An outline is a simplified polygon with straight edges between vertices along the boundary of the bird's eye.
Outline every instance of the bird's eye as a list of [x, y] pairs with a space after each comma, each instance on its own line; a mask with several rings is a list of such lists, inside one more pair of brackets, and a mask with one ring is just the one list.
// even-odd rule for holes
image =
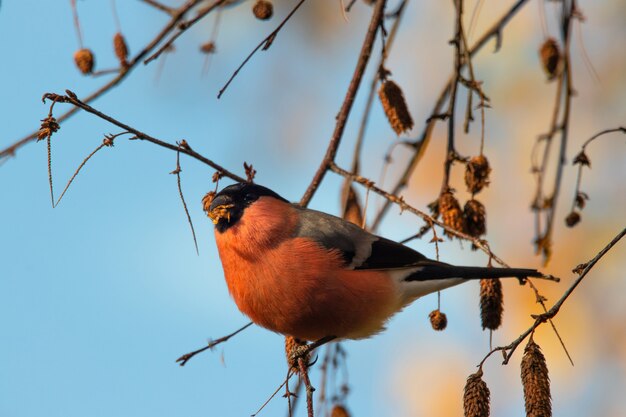
[[250, 194], [246, 194], [244, 198], [244, 202], [248, 203], [251, 202], [255, 201], [257, 198], [258, 197], [254, 194], [248, 193]]

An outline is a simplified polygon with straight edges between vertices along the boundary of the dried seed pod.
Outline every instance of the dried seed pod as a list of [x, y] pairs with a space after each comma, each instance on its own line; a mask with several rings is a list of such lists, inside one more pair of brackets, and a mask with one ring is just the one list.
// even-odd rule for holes
[[128, 48], [124, 37], [121, 32], [117, 32], [114, 37], [113, 41], [115, 54], [119, 61], [122, 67], [128, 67], [128, 60], [127, 62], [128, 55]]
[[[291, 336], [285, 336], [285, 351], [287, 363], [291, 367], [294, 372], [299, 373], [299, 368], [298, 363], [294, 360], [294, 356], [297, 354], [299, 349], [306, 347], [307, 343], [299, 340]], [[310, 361], [310, 353], [306, 353], [308, 354], [303, 358], [307, 365]]]
[[39, 141], [51, 137], [53, 133], [54, 133], [60, 129], [60, 126], [57, 121], [53, 116], [49, 116], [44, 119], [42, 119], [39, 131], [37, 137], [37, 141]]
[[581, 218], [580, 214], [576, 211], [572, 211], [566, 218], [565, 221], [567, 226], [571, 228], [572, 227], [573, 227], [580, 222]]
[[556, 77], [561, 59], [561, 55], [559, 49], [557, 41], [553, 38], [548, 38], [543, 44], [540, 49], [540, 56], [543, 68], [548, 75], [548, 79], [551, 80]]
[[87, 49], [86, 47], [75, 52], [74, 56], [74, 60], [76, 65], [82, 74], [92, 74], [95, 61], [94, 55], [91, 50]]
[[481, 321], [483, 330], [486, 329], [495, 330], [500, 327], [502, 322], [503, 306], [503, 294], [501, 280], [498, 278], [494, 279], [480, 279], [480, 299]]
[[270, 1], [264, 0], [257, 0], [253, 7], [253, 13], [256, 18], [260, 20], [269, 20], [273, 15], [273, 5]]
[[480, 192], [483, 188], [489, 184], [489, 175], [491, 171], [487, 158], [481, 154], [470, 159], [466, 165], [465, 177], [465, 181], [468, 191], [474, 194]]
[[244, 169], [246, 174], [247, 182], [252, 183], [254, 179], [257, 172], [254, 168], [252, 164], [248, 164], [245, 162], [243, 163]]
[[[450, 191], [448, 191], [441, 194], [438, 201], [438, 209], [444, 224], [460, 232], [464, 231], [463, 216], [459, 203]], [[452, 238], [454, 236], [446, 231], [445, 234]]]
[[360, 227], [363, 225], [363, 215], [361, 205], [357, 194], [351, 182], [346, 181], [343, 186], [341, 198], [342, 198], [343, 212], [343, 218]]
[[413, 128], [414, 123], [407, 106], [402, 90], [395, 82], [386, 79], [382, 84], [379, 90], [379, 96], [385, 113], [391, 126], [398, 136], [399, 135]]
[[482, 379], [483, 372], [481, 368], [476, 373], [469, 376], [464, 389], [463, 403], [464, 407], [464, 417], [488, 417], [490, 414], [490, 392], [486, 384]]
[[477, 237], [484, 235], [486, 232], [486, 211], [484, 205], [477, 200], [471, 199], [466, 202], [464, 206], [463, 215], [465, 228], [465, 232], [470, 236]]
[[345, 407], [339, 404], [335, 404], [332, 409], [331, 412], [330, 416], [333, 417], [350, 417], [349, 413]]
[[216, 46], [214, 42], [212, 41], [210, 41], [205, 43], [200, 46], [200, 51], [203, 53], [207, 54], [211, 54], [216, 52]]
[[447, 318], [445, 314], [438, 309], [432, 311], [429, 315], [430, 322], [433, 329], [437, 331], [443, 331], [447, 326]]
[[545, 358], [541, 351], [539, 346], [533, 342], [532, 335], [524, 351], [524, 355], [521, 362], [521, 376], [523, 385], [525, 402], [526, 415], [530, 417], [551, 417], [552, 413], [551, 404], [550, 383]]

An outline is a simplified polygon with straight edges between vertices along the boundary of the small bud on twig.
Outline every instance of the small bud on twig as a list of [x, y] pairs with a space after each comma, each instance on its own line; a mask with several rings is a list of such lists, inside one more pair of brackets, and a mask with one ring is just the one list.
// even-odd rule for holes
[[216, 52], [216, 46], [214, 42], [212, 41], [210, 41], [205, 43], [200, 46], [200, 51], [205, 54], [211, 54]]
[[37, 141], [52, 137], [53, 132], [54, 133], [60, 129], [60, 126], [57, 121], [53, 116], [49, 116], [41, 120], [41, 125], [37, 137]]
[[590, 160], [588, 156], [586, 154], [584, 150], [580, 150], [582, 151], [578, 154], [577, 154], [573, 161], [573, 165], [579, 164], [583, 166], [591, 167], [590, 166]]

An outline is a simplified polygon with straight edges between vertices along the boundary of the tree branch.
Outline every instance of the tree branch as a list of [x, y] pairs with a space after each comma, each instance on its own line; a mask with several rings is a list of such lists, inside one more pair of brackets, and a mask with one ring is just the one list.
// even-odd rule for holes
[[325, 155], [309, 186], [300, 201], [300, 205], [307, 206], [334, 160], [357, 92], [360, 86], [361, 81], [371, 54], [377, 31], [384, 16], [384, 11], [387, 0], [377, 0], [372, 16], [353, 76], [348, 88], [347, 93], [338, 115], [336, 125]]

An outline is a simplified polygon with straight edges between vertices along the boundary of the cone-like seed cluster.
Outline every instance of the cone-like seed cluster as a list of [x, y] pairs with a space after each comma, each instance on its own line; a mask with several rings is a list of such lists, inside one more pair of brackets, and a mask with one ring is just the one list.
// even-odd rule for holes
[[464, 390], [464, 395], [463, 399], [464, 407], [464, 413], [465, 417], [488, 417], [490, 414], [490, 392], [486, 384], [482, 379], [482, 368], [477, 373], [470, 375], [467, 380]]
[[524, 355], [521, 362], [521, 375], [524, 393], [526, 413], [527, 417], [552, 417], [550, 386], [549, 378], [545, 358], [541, 351], [539, 346], [535, 343], [531, 337], [524, 351]]
[[273, 5], [270, 1], [264, 0], [258, 0], [254, 5], [252, 10], [255, 17], [260, 20], [269, 20], [273, 15]]
[[92, 73], [95, 61], [92, 51], [86, 48], [82, 48], [75, 52], [74, 56], [74, 60], [76, 65], [82, 74], [88, 74]]
[[500, 279], [480, 279], [480, 299], [481, 321], [483, 330], [486, 329], [495, 330], [500, 327], [502, 322], [503, 308], [503, 296], [502, 285]]
[[566, 217], [565, 221], [567, 226], [571, 228], [572, 227], [573, 227], [580, 222], [581, 218], [580, 214], [577, 212], [573, 211]]
[[484, 205], [477, 200], [472, 199], [465, 202], [463, 214], [465, 228], [465, 232], [471, 236], [476, 237], [483, 236], [486, 232], [486, 210]]
[[447, 326], [447, 318], [445, 314], [438, 309], [432, 311], [429, 315], [430, 320], [432, 328], [437, 331], [443, 331]]
[[480, 192], [483, 188], [489, 184], [489, 175], [491, 171], [487, 158], [481, 154], [470, 159], [466, 166], [465, 181], [468, 191], [474, 194]]
[[56, 119], [52, 116], [49, 116], [42, 120], [41, 121], [41, 125], [37, 137], [37, 141], [45, 139], [52, 136], [52, 134], [59, 130], [60, 127]]
[[540, 56], [542, 65], [550, 80], [554, 79], [556, 77], [561, 57], [558, 44], [555, 39], [549, 37], [543, 44], [540, 49]]
[[332, 409], [331, 412], [331, 417], [350, 417], [350, 415], [345, 407], [341, 405], [337, 404], [335, 404]]
[[[299, 367], [297, 362], [292, 359], [297, 349], [306, 346], [306, 342], [303, 342], [291, 336], [285, 336], [285, 349], [286, 359], [289, 366], [297, 373], [299, 372]], [[307, 365], [310, 361], [310, 354], [307, 354], [303, 359]]]
[[[444, 224], [456, 230], [461, 232], [464, 230], [463, 213], [457, 200], [450, 191], [448, 191], [441, 194], [438, 201], [438, 210], [442, 217]], [[444, 233], [451, 237], [453, 236], [447, 232]]]
[[407, 106], [402, 90], [395, 82], [386, 79], [382, 84], [379, 90], [379, 96], [385, 113], [391, 126], [398, 136], [399, 135], [413, 128], [414, 123]]
[[124, 67], [128, 67], [128, 60], [127, 62], [128, 55], [128, 48], [124, 37], [121, 32], [115, 34], [113, 42], [114, 44], [114, 52], [120, 63]]

